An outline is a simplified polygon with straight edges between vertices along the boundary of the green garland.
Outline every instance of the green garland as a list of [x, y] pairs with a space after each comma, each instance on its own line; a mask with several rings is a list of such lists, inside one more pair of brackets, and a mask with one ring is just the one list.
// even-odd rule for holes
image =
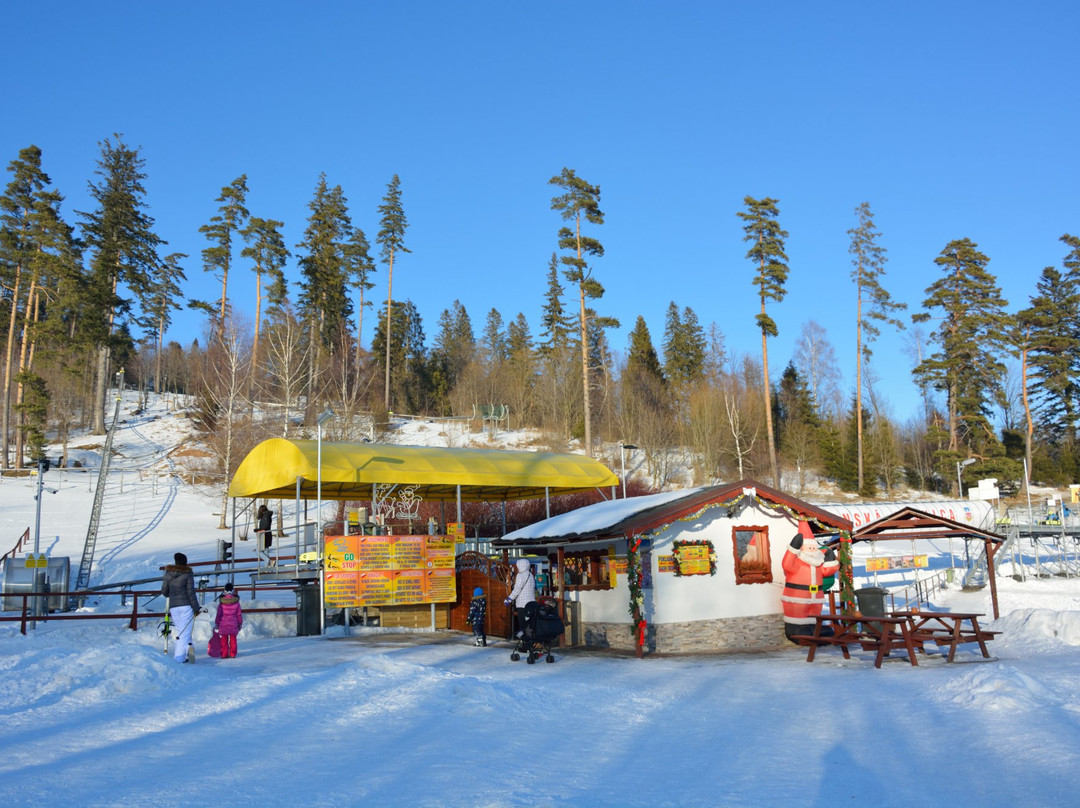
[[[675, 521], [690, 521], [698, 519], [706, 511], [719, 507], [731, 509], [744, 499], [750, 499], [762, 507], [783, 512], [797, 522], [806, 520], [806, 516], [795, 511], [784, 504], [769, 502], [757, 496], [755, 489], [745, 489], [741, 493], [730, 501], [709, 503], [695, 512], [682, 517]], [[841, 597], [845, 609], [853, 609], [855, 604], [851, 548], [851, 533], [846, 531], [839, 531], [839, 542], [837, 557], [840, 563]], [[676, 554], [675, 568], [678, 575], [678, 563]], [[820, 522], [813, 520], [819, 527], [823, 527]]]
[[838, 547], [837, 556], [840, 566], [839, 570], [841, 609], [844, 613], [850, 613], [854, 608], [855, 601], [851, 543], [850, 533], [842, 533]]
[[641, 538], [628, 539], [627, 558], [627, 579], [630, 596], [629, 613], [637, 621], [643, 612], [644, 596], [642, 582], [643, 578], [641, 560], [639, 551]]
[[717, 557], [714, 545], [710, 540], [684, 541], [677, 540], [672, 542], [673, 553], [674, 573], [677, 577], [684, 575], [681, 569], [681, 563], [679, 557], [679, 551], [682, 547], [699, 546], [704, 546], [708, 548], [709, 566], [709, 575], [715, 575], [717, 571]]

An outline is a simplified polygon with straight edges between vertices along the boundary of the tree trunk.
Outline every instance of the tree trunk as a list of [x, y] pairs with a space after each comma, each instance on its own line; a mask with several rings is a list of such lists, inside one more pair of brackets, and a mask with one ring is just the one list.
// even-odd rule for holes
[[1030, 499], [1030, 482], [1032, 458], [1032, 441], [1034, 428], [1028, 392], [1027, 376], [1028, 368], [1028, 351], [1026, 347], [1021, 353], [1021, 391], [1026, 423], [1025, 440], [1025, 493]]
[[587, 333], [587, 321], [584, 285], [580, 289], [580, 327], [582, 351], [583, 385], [584, 438], [586, 456], [592, 457], [591, 424], [591, 411]]
[[109, 365], [109, 347], [101, 346], [98, 351], [96, 376], [94, 385], [92, 434], [101, 435], [105, 434], [105, 422], [104, 409], [107, 390], [107, 373]]
[[[18, 367], [20, 373], [31, 370], [33, 353], [33, 343], [30, 337], [32, 330], [32, 324], [37, 321], [38, 295], [37, 276], [32, 275], [23, 316], [23, 325], [20, 340]], [[25, 441], [21, 415], [17, 414], [16, 419], [15, 452], [15, 468], [21, 468], [24, 453]], [[24, 383], [17, 378], [16, 382], [15, 401], [16, 408], [23, 403], [24, 392]]]
[[861, 360], [862, 356], [861, 349], [862, 328], [861, 307], [861, 282], [857, 286], [857, 332], [856, 392], [857, 464], [857, 492], [862, 493], [864, 482], [863, 433], [861, 372]]
[[[769, 378], [767, 351], [767, 335], [763, 329], [762, 336], [763, 375], [768, 448], [771, 468], [775, 487], [780, 490], [781, 485], [780, 472], [778, 464], [775, 444], [773, 420], [771, 406], [771, 394]], [[762, 305], [762, 314], [766, 313], [763, 300]]]
[[159, 318], [156, 339], [156, 343], [157, 347], [155, 369], [155, 392], [160, 395], [162, 392], [162, 353], [164, 326], [164, 317]]
[[384, 391], [384, 406], [389, 412], [390, 406], [390, 370], [391, 348], [391, 325], [392, 321], [391, 317], [392, 297], [392, 278], [394, 253], [391, 249], [388, 271], [388, 292], [387, 301], [386, 332], [385, 336], [386, 342], [385, 372]]
[[12, 380], [13, 355], [15, 340], [16, 324], [18, 313], [22, 266], [20, 261], [15, 267], [15, 277], [12, 294], [7, 343], [5, 354], [5, 362], [2, 413], [0, 420], [0, 430], [2, 430], [2, 464], [5, 468], [9, 467], [10, 459], [10, 416], [11, 412], [10, 399]]

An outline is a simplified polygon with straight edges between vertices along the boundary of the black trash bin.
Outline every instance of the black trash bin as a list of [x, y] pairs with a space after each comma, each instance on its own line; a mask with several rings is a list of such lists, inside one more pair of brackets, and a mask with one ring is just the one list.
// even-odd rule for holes
[[319, 586], [314, 584], [305, 584], [298, 587], [297, 592], [297, 636], [309, 636], [321, 634]]
[[[885, 616], [886, 612], [885, 606], [888, 589], [881, 587], [864, 587], [855, 591], [857, 605], [860, 613], [865, 616]], [[877, 631], [881, 630], [881, 624], [874, 624]]]

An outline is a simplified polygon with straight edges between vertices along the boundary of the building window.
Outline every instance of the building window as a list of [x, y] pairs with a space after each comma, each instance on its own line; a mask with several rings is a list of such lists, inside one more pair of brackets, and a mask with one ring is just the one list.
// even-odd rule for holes
[[735, 575], [736, 584], [769, 583], [773, 581], [767, 527], [747, 526], [732, 528]]
[[609, 557], [606, 551], [598, 551], [568, 553], [564, 554], [563, 566], [564, 574], [564, 588], [569, 591], [595, 590], [610, 589], [611, 573], [609, 566]]

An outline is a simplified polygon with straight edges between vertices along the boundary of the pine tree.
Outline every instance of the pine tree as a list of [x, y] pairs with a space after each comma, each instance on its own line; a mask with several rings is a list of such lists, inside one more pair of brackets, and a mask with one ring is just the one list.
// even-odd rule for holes
[[109, 367], [112, 350], [123, 345], [114, 329], [118, 321], [131, 313], [133, 300], [122, 296], [123, 291], [132, 294], [135, 302], [145, 303], [154, 293], [153, 280], [160, 262], [157, 249], [166, 243], [153, 232], [154, 220], [145, 212], [144, 161], [137, 149], [130, 149], [118, 136], [115, 144], [107, 139], [100, 144], [101, 152], [95, 173], [99, 178], [98, 184], [89, 183], [89, 194], [96, 206], [92, 212], [79, 212], [84, 241], [91, 253], [87, 293], [92, 299], [88, 308], [99, 313], [99, 325], [96, 331], [97, 359], [93, 432], [103, 435], [106, 388], [110, 377]]
[[363, 231], [357, 226], [345, 247], [345, 258], [351, 286], [358, 290], [359, 296], [356, 308], [357, 318], [354, 364], [358, 369], [361, 363], [362, 337], [362, 326], [364, 309], [371, 306], [370, 301], [365, 300], [366, 293], [374, 287], [374, 283], [369, 279], [376, 269], [374, 261], [370, 254], [370, 245]]
[[653, 455], [660, 448], [655, 444], [663, 435], [656, 427], [664, 421], [671, 423], [667, 382], [644, 318], [638, 315], [633, 329], [630, 333], [626, 364], [621, 377], [621, 391], [619, 415], [619, 422], [623, 440], [631, 439], [651, 455], [648, 459], [656, 460]]
[[817, 457], [818, 432], [819, 422], [808, 386], [797, 370], [793, 362], [789, 362], [781, 377], [777, 399], [777, 431], [779, 444], [786, 457], [794, 463], [799, 475], [800, 492], [805, 482], [805, 473]]
[[901, 321], [891, 316], [893, 312], [906, 308], [905, 304], [894, 302], [888, 292], [881, 284], [881, 276], [885, 275], [886, 251], [879, 243], [880, 234], [875, 225], [869, 203], [864, 201], [855, 209], [859, 224], [848, 232], [850, 240], [849, 252], [852, 256], [853, 269], [851, 275], [856, 287], [857, 306], [856, 327], [856, 377], [855, 396], [856, 442], [859, 490], [863, 490], [864, 472], [862, 381], [862, 362], [870, 360], [872, 353], [870, 346], [880, 332], [877, 323], [886, 322], [898, 328], [903, 328]]
[[223, 339], [228, 307], [228, 286], [229, 274], [232, 264], [233, 242], [244, 226], [250, 213], [245, 206], [247, 190], [247, 174], [240, 176], [227, 186], [223, 187], [217, 201], [220, 205], [218, 213], [211, 217], [209, 224], [200, 227], [199, 232], [205, 235], [212, 245], [202, 251], [204, 270], [217, 274], [222, 286], [222, 293], [216, 321], [216, 334], [219, 341]]
[[915, 379], [929, 383], [946, 394], [949, 443], [947, 447], [948, 456], [940, 457], [943, 471], [960, 456], [962, 448], [978, 455], [996, 441], [988, 418], [991, 393], [1000, 385], [1005, 368], [1001, 360], [1006, 332], [1005, 302], [993, 275], [986, 270], [989, 260], [970, 239], [965, 238], [949, 242], [935, 261], [945, 275], [926, 289], [927, 297], [923, 303], [924, 311], [912, 317], [917, 323], [929, 320], [934, 309], [940, 311], [940, 323], [934, 334], [940, 349], [914, 368]]
[[604, 213], [599, 209], [600, 187], [592, 185], [576, 175], [573, 169], [564, 168], [560, 174], [550, 179], [549, 184], [559, 187], [563, 193], [552, 198], [551, 208], [559, 212], [564, 221], [572, 222], [572, 226], [563, 226], [558, 233], [558, 247], [571, 253], [560, 257], [566, 279], [579, 287], [579, 329], [582, 364], [584, 437], [585, 453], [592, 456], [589, 344], [589, 321], [586, 300], [602, 298], [605, 288], [595, 279], [587, 257], [603, 257], [603, 247], [599, 241], [582, 233], [582, 222], [601, 226], [604, 222]]
[[252, 384], [261, 362], [260, 340], [262, 333], [263, 303], [267, 303], [267, 310], [281, 306], [285, 301], [287, 286], [284, 270], [289, 254], [280, 230], [285, 224], [280, 221], [250, 216], [246, 227], [240, 232], [246, 244], [240, 255], [250, 260], [256, 281], [255, 292], [255, 323], [252, 347], [251, 375], [247, 392], [248, 398], [252, 400]]
[[320, 175], [314, 197], [308, 206], [311, 212], [303, 241], [296, 245], [302, 252], [298, 261], [302, 278], [298, 303], [311, 332], [313, 342], [322, 349], [327, 349], [332, 352], [347, 331], [348, 320], [351, 315], [351, 301], [347, 292], [349, 279], [345, 259], [345, 245], [352, 232], [346, 199], [340, 186], [328, 187], [325, 175]]
[[658, 355], [652, 342], [650, 333], [643, 317], [639, 315], [629, 336], [629, 345], [626, 366], [624, 373], [633, 376], [643, 375], [653, 379], [661, 386], [665, 383], [664, 371], [661, 367]]
[[[16, 385], [15, 407], [22, 402], [24, 385], [19, 379], [29, 380], [33, 354], [33, 345], [44, 312], [43, 295], [47, 293], [54, 297], [64, 278], [79, 271], [77, 249], [71, 229], [60, 214], [61, 195], [51, 188], [51, 181], [41, 166], [42, 151], [34, 145], [20, 150], [19, 157], [7, 167], [13, 177], [0, 200], [0, 270], [9, 305], [6, 349], [4, 360], [2, 406], [2, 464], [7, 467], [9, 459], [10, 414], [12, 383]], [[16, 462], [21, 467], [23, 430], [17, 436]], [[70, 346], [72, 340], [60, 336], [59, 341]], [[18, 358], [14, 355], [16, 344], [19, 348]], [[30, 411], [24, 407], [20, 411], [25, 415]]]
[[504, 385], [511, 408], [511, 413], [516, 415], [520, 423], [528, 423], [534, 408], [534, 394], [537, 372], [536, 354], [529, 326], [525, 315], [519, 312], [515, 319], [508, 324], [506, 331], [507, 365]]
[[761, 333], [766, 423], [769, 458], [775, 486], [779, 489], [781, 482], [773, 424], [768, 363], [767, 338], [779, 336], [775, 321], [767, 314], [766, 302], [781, 302], [786, 294], [785, 284], [788, 276], [787, 258], [784, 248], [788, 233], [779, 227], [777, 200], [766, 197], [760, 201], [748, 196], [743, 199], [747, 210], [738, 212], [737, 216], [744, 221], [744, 240], [752, 243], [746, 255], [755, 265], [757, 271], [752, 281], [759, 291], [760, 311], [755, 318]]
[[572, 326], [565, 310], [562, 299], [564, 290], [559, 280], [557, 255], [552, 253], [547, 276], [547, 286], [541, 320], [542, 327], [539, 351], [545, 357], [561, 354], [570, 344]]
[[384, 392], [384, 406], [389, 409], [391, 401], [390, 397], [392, 328], [392, 285], [394, 262], [397, 253], [407, 253], [411, 251], [405, 247], [404, 238], [408, 224], [401, 203], [400, 181], [398, 175], [394, 173], [382, 203], [378, 208], [381, 218], [381, 224], [376, 240], [381, 246], [381, 258], [388, 267], [388, 287], [385, 323], [386, 335], [385, 344], [386, 350]]
[[472, 362], [476, 352], [475, 338], [468, 313], [460, 301], [455, 300], [451, 310], [443, 310], [439, 320], [439, 328], [428, 362], [436, 409], [440, 411], [448, 411], [450, 393], [454, 389], [466, 367]]
[[160, 272], [155, 281], [153, 294], [149, 304], [149, 313], [154, 322], [155, 368], [154, 390], [158, 393], [163, 392], [162, 364], [163, 360], [163, 337], [171, 322], [171, 313], [182, 308], [183, 297], [181, 284], [187, 279], [180, 262], [189, 256], [183, 253], [172, 253], [164, 258]]
[[490, 369], [496, 368], [508, 360], [510, 355], [510, 348], [501, 313], [495, 308], [491, 308], [487, 316], [478, 347], [478, 349], [483, 359]]
[[693, 384], [701, 380], [704, 375], [706, 341], [697, 316], [689, 306], [680, 313], [675, 303], [671, 301], [667, 313], [663, 345], [664, 357], [664, 370], [667, 378], [674, 388], [684, 394]]
[[393, 376], [392, 401], [397, 402], [409, 412], [422, 412], [431, 393], [431, 384], [422, 321], [413, 301], [405, 299], [392, 309], [392, 321], [388, 329], [386, 315], [389, 308], [386, 304], [380, 312], [372, 342], [373, 355], [381, 359], [384, 355], [400, 372]]
[[1032, 448], [1036, 413], [1038, 417], [1041, 435], [1056, 452], [1075, 442], [1077, 382], [1075, 372], [1076, 358], [1080, 350], [1080, 290], [1077, 277], [1072, 273], [1062, 273], [1052, 267], [1045, 267], [1037, 284], [1037, 294], [1030, 298], [1031, 305], [1016, 314], [1017, 340], [1021, 361], [1021, 392], [1026, 418], [1025, 457], [1030, 472], [1032, 465]]

